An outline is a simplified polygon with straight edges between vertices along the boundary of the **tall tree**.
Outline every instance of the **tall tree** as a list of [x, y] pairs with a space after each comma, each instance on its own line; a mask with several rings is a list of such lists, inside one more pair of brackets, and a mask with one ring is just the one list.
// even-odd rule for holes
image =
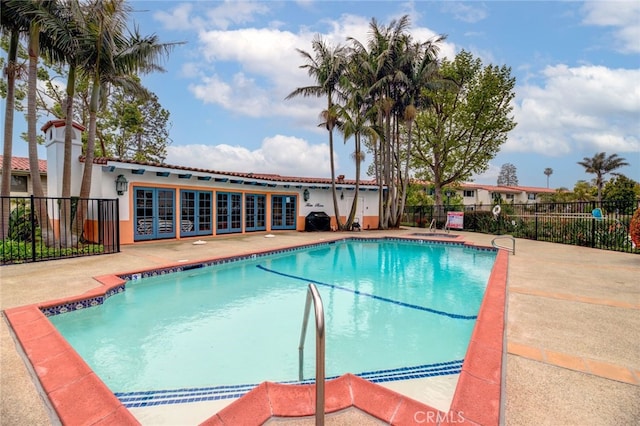
[[36, 205], [35, 212], [41, 225], [42, 239], [46, 245], [52, 245], [55, 241], [55, 232], [51, 226], [42, 226], [49, 223], [47, 203], [44, 199], [44, 190], [40, 174], [37, 149], [38, 139], [36, 126], [37, 122], [37, 97], [38, 65], [42, 47], [46, 50], [48, 56], [57, 60], [62, 60], [59, 48], [61, 44], [57, 39], [58, 33], [57, 20], [61, 14], [58, 2], [50, 0], [23, 1], [20, 13], [29, 19], [28, 54], [29, 58], [28, 67], [27, 120], [27, 132], [30, 172], [33, 194], [36, 198]]
[[597, 200], [599, 203], [602, 199], [602, 190], [605, 183], [605, 175], [610, 174], [617, 176], [621, 174], [614, 172], [614, 171], [622, 167], [629, 165], [624, 158], [620, 157], [616, 154], [612, 154], [607, 156], [605, 152], [598, 152], [592, 158], [584, 157], [583, 160], [577, 163], [585, 168], [586, 173], [594, 174], [596, 175], [595, 182], [597, 189]]
[[171, 141], [169, 137], [169, 121], [170, 113], [160, 105], [158, 98], [155, 94], [150, 93], [148, 99], [142, 99], [122, 88], [115, 88], [110, 97], [108, 106], [103, 113], [105, 117], [102, 128], [103, 132], [102, 138], [107, 151], [102, 153], [103, 156], [114, 156], [120, 159], [148, 162], [154, 162], [163, 163], [167, 155], [167, 146]]
[[62, 199], [59, 208], [60, 230], [59, 234], [61, 246], [66, 247], [77, 245], [77, 237], [71, 230], [72, 207], [71, 202], [71, 175], [73, 127], [73, 118], [76, 68], [78, 59], [80, 41], [82, 37], [82, 15], [80, 11], [80, 6], [77, 0], [70, 0], [64, 3], [58, 2], [52, 2], [51, 6], [45, 10], [40, 9], [36, 16], [44, 25], [42, 32], [49, 41], [43, 55], [50, 65], [57, 65], [61, 68], [67, 67], [67, 77], [66, 94], [61, 111], [66, 124], [64, 139], [61, 195]]
[[[86, 35], [80, 48], [83, 53], [79, 63], [85, 73], [89, 74], [91, 81], [91, 97], [89, 111], [89, 122], [83, 174], [80, 192], [80, 200], [88, 199], [90, 195], [95, 147], [97, 114], [104, 97], [105, 88], [111, 84], [124, 87], [141, 95], [148, 92], [140, 84], [135, 74], [156, 71], [164, 71], [159, 62], [162, 58], [166, 57], [177, 43], [159, 43], [157, 35], [141, 36], [136, 28], [130, 33], [126, 27], [131, 9], [123, 0], [94, 0], [84, 7]], [[78, 205], [78, 211], [75, 217], [81, 224], [84, 219], [85, 209], [82, 200]]]
[[502, 165], [497, 181], [497, 185], [502, 186], [518, 186], [517, 169], [512, 163], [506, 163]]
[[[157, 95], [148, 91], [144, 92], [142, 97], [121, 87], [111, 86], [104, 104], [98, 111], [96, 127], [96, 143], [100, 148], [96, 150], [96, 155], [139, 161], [164, 162], [167, 147], [171, 142], [169, 135], [170, 125], [170, 113], [160, 105]], [[76, 73], [76, 78], [72, 79], [69, 75], [68, 67], [47, 63], [45, 68], [39, 70], [38, 113], [50, 115], [58, 119], [64, 119], [70, 115], [65, 109], [69, 95], [67, 88], [54, 83], [61, 80], [74, 81], [73, 104], [81, 108], [74, 107], [71, 113], [74, 121], [88, 128], [89, 120], [87, 112], [90, 104], [90, 82], [83, 73]]]
[[481, 173], [487, 169], [489, 160], [495, 157], [501, 146], [506, 140], [508, 132], [514, 128], [516, 124], [512, 116], [512, 107], [511, 102], [514, 96], [515, 78], [511, 76], [511, 69], [505, 66], [483, 66], [482, 62], [464, 50], [457, 54], [453, 61], [443, 60], [440, 69], [440, 78], [450, 83], [426, 89], [427, 95], [432, 102], [431, 106], [418, 114], [415, 126], [415, 149], [412, 153], [417, 176], [434, 183], [436, 205], [442, 205], [442, 188], [447, 185], [467, 180], [474, 174]]
[[329, 139], [330, 161], [333, 203], [338, 229], [344, 229], [344, 225], [341, 220], [339, 211], [336, 186], [333, 131], [338, 123], [338, 113], [334, 99], [337, 95], [337, 87], [346, 67], [346, 61], [344, 47], [340, 45], [330, 46], [317, 34], [312, 41], [313, 55], [301, 49], [297, 49], [298, 53], [304, 58], [305, 63], [300, 68], [306, 69], [309, 76], [315, 80], [315, 85], [296, 88], [284, 99], [290, 99], [297, 96], [327, 97], [327, 107], [321, 114], [324, 125], [329, 133]]
[[345, 105], [340, 107], [338, 110], [340, 125], [339, 130], [343, 133], [345, 142], [353, 136], [354, 142], [354, 147], [353, 158], [355, 162], [355, 188], [353, 201], [345, 225], [345, 229], [352, 229], [357, 211], [361, 176], [361, 166], [364, 159], [364, 152], [362, 149], [362, 139], [375, 140], [378, 136], [376, 131], [372, 124], [373, 122], [367, 114], [371, 111], [367, 108], [367, 92], [368, 88], [359, 84], [361, 73], [356, 61], [351, 60], [345, 74], [345, 78], [341, 81], [341, 86], [347, 99]]
[[[20, 12], [18, 2], [14, 0], [8, 0], [3, 3], [0, 15], [2, 34], [9, 34], [9, 43], [7, 61], [4, 71], [7, 77], [6, 88], [6, 99], [4, 123], [3, 146], [2, 178], [0, 188], [0, 196], [9, 198], [11, 185], [12, 143], [15, 102], [15, 82], [24, 69], [18, 61], [17, 55], [20, 33], [26, 31], [29, 27], [29, 23]], [[10, 202], [8, 198], [2, 198], [2, 239], [7, 238], [9, 229]]]
[[[403, 195], [400, 189], [403, 177], [401, 173], [403, 169], [398, 166], [407, 153], [399, 137], [399, 128], [402, 109], [400, 99], [402, 95], [403, 83], [406, 77], [402, 73], [402, 68], [408, 59], [406, 50], [411, 39], [407, 33], [410, 26], [410, 18], [406, 15], [397, 20], [393, 20], [388, 26], [380, 25], [375, 19], [371, 19], [367, 48], [370, 66], [374, 80], [370, 90], [373, 104], [377, 114], [376, 125], [379, 129], [377, 155], [374, 159], [378, 173], [376, 177], [380, 186], [379, 196], [380, 214], [380, 228], [385, 229], [396, 225], [394, 212], [398, 212], [399, 200]], [[360, 49], [361, 44], [355, 44]]]
[[370, 116], [375, 118], [374, 125], [377, 130], [378, 137], [374, 139], [375, 144], [368, 143], [369, 150], [373, 152], [373, 172], [380, 187], [379, 196], [379, 205], [380, 229], [399, 226], [401, 215], [408, 190], [410, 159], [412, 136], [409, 136], [418, 109], [424, 101], [420, 90], [429, 85], [434, 74], [438, 44], [444, 37], [437, 37], [426, 42], [414, 42], [408, 31], [410, 24], [409, 17], [405, 15], [401, 18], [393, 21], [387, 26], [381, 25], [374, 19], [370, 22], [369, 36], [366, 44], [349, 37], [358, 62], [359, 70], [366, 79], [360, 80], [365, 82], [368, 92]]
[[544, 173], [546, 175], [547, 179], [547, 188], [549, 188], [549, 178], [553, 173], [553, 169], [551, 168], [545, 168]]

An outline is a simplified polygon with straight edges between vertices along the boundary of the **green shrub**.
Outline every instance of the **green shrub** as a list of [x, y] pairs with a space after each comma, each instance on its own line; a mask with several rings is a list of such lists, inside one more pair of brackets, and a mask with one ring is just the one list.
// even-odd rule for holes
[[10, 212], [9, 225], [9, 239], [17, 241], [31, 241], [33, 232], [31, 218], [31, 208], [25, 204], [27, 203], [20, 203]]
[[29, 259], [31, 256], [31, 244], [12, 240], [5, 240], [0, 242], [0, 259], [2, 259], [2, 263], [11, 260], [15, 263], [21, 263], [25, 259]]

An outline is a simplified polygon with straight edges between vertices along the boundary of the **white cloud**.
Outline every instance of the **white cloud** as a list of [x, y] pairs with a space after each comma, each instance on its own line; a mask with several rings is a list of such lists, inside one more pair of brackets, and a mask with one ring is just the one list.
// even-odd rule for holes
[[588, 1], [584, 3], [585, 16], [583, 23], [587, 25], [604, 26], [613, 27], [613, 35], [616, 42], [615, 49], [626, 53], [640, 53], [640, 2], [636, 1]]
[[159, 21], [166, 30], [178, 30], [189, 31], [194, 29], [203, 25], [202, 21], [196, 17], [191, 17], [192, 9], [192, 4], [188, 3], [182, 3], [177, 6], [168, 12], [164, 11], [156, 11], [153, 16], [155, 20]]
[[207, 22], [217, 28], [226, 29], [233, 24], [245, 24], [254, 20], [254, 15], [259, 15], [268, 14], [270, 8], [263, 2], [240, 1], [232, 0], [226, 0], [214, 8], [208, 10], [206, 14], [207, 18]]
[[222, 144], [212, 146], [199, 144], [176, 146], [168, 146], [167, 164], [178, 164], [190, 167], [208, 169], [206, 170], [263, 173], [273, 173], [276, 169], [280, 175], [309, 177], [316, 176], [325, 176], [330, 167], [328, 146], [324, 144], [313, 145], [302, 139], [290, 136], [277, 135], [263, 140], [260, 148], [251, 151], [245, 147]]
[[254, 21], [254, 15], [263, 15], [269, 13], [269, 7], [264, 2], [260, 2], [225, 0], [227, 1], [211, 3], [217, 5], [214, 7], [209, 7], [203, 14], [200, 9], [194, 10], [194, 3], [181, 3], [169, 11], [158, 11], [154, 13], [154, 18], [162, 24], [165, 29], [172, 30], [192, 31], [195, 30], [204, 30], [208, 28], [216, 28], [225, 30], [235, 24], [243, 24]]
[[230, 85], [220, 79], [217, 75], [214, 75], [209, 77], [202, 77], [201, 84], [193, 84], [189, 86], [189, 90], [194, 94], [196, 98], [201, 100], [205, 103], [212, 103], [221, 105], [227, 107], [233, 103], [233, 91]]
[[[198, 76], [199, 81], [191, 84], [190, 89], [195, 96], [205, 102], [219, 105], [236, 113], [253, 117], [278, 116], [290, 117], [311, 131], [316, 131], [319, 114], [325, 106], [325, 100], [314, 98], [298, 98], [286, 101], [285, 97], [298, 87], [314, 84], [305, 70], [299, 67], [306, 62], [296, 49], [310, 51], [312, 38], [317, 34], [303, 28], [296, 33], [271, 26], [263, 28], [244, 28], [227, 31], [223, 30], [199, 31], [200, 63], [192, 63], [182, 71], [185, 75]], [[367, 43], [370, 20], [360, 16], [345, 14], [338, 20], [326, 22], [328, 31], [321, 35], [324, 41], [331, 46], [347, 43], [347, 36]], [[427, 28], [412, 28], [411, 32], [416, 40], [428, 40], [438, 35]], [[441, 44], [440, 55], [452, 58], [455, 54], [454, 44], [446, 42]]]
[[510, 133], [508, 142], [503, 146], [504, 152], [533, 152], [551, 156], [563, 156], [575, 150], [630, 152], [640, 152], [640, 124], [638, 120], [640, 113], [640, 88], [637, 83], [640, 79], [640, 70], [612, 69], [599, 66], [587, 66], [571, 68], [565, 65], [548, 66], [543, 72], [544, 80], [543, 86], [525, 85], [516, 87], [517, 95], [514, 114], [518, 126]]
[[470, 180], [472, 182], [482, 184], [486, 184], [495, 185], [499, 176], [502, 167], [491, 163], [489, 163], [486, 171], [480, 174], [472, 176]]
[[236, 73], [230, 83], [223, 81], [217, 74], [210, 77], [203, 77], [200, 84], [190, 84], [189, 89], [196, 98], [201, 100], [206, 104], [215, 104], [221, 106], [225, 109], [232, 111], [245, 116], [254, 117], [267, 116], [273, 114], [269, 109], [269, 102], [268, 93], [258, 85], [256, 85], [254, 80], [241, 73]]
[[487, 13], [485, 5], [479, 2], [470, 3], [454, 2], [442, 2], [442, 10], [451, 14], [458, 20], [469, 23], [475, 23], [487, 18]]

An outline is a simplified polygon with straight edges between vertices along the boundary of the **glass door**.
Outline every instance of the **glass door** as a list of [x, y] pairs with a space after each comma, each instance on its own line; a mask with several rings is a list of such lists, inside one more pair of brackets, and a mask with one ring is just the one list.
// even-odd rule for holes
[[266, 196], [259, 194], [245, 194], [245, 231], [261, 231], [266, 230]]
[[216, 208], [216, 234], [227, 233], [242, 232], [242, 194], [238, 193], [224, 193], [218, 192], [216, 196], [217, 203]]
[[135, 188], [134, 199], [135, 210], [134, 213], [134, 241], [168, 238], [175, 238], [176, 234], [175, 229], [175, 191], [171, 189], [149, 188]]
[[296, 213], [297, 197], [295, 196], [272, 195], [272, 229], [296, 229], [296, 219], [297, 211]]

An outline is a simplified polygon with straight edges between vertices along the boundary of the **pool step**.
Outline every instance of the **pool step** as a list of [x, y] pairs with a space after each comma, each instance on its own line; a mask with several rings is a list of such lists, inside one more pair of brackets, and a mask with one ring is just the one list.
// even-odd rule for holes
[[[137, 408], [162, 405], [166, 405], [240, 398], [259, 385], [255, 384], [227, 385], [197, 388], [187, 388], [168, 390], [160, 390], [129, 392], [115, 392], [116, 396], [126, 408]], [[366, 372], [356, 375], [373, 383], [381, 383], [402, 380], [407, 380], [456, 374], [460, 374], [463, 360], [456, 360], [447, 362]], [[290, 385], [307, 385], [314, 384], [313, 380], [280, 382], [277, 384]], [[337, 379], [337, 376], [327, 377], [327, 380]]]
[[[327, 381], [325, 398], [326, 400], [325, 413], [334, 413], [353, 407], [387, 424], [415, 424], [416, 413], [425, 418], [446, 418], [447, 414], [386, 388], [351, 374], [346, 374], [336, 379]], [[212, 426], [233, 424], [252, 425], [263, 424], [271, 419], [286, 417], [292, 419], [313, 416], [315, 408], [315, 386], [311, 384], [305, 385], [294, 385], [265, 382], [200, 424], [200, 426]]]

